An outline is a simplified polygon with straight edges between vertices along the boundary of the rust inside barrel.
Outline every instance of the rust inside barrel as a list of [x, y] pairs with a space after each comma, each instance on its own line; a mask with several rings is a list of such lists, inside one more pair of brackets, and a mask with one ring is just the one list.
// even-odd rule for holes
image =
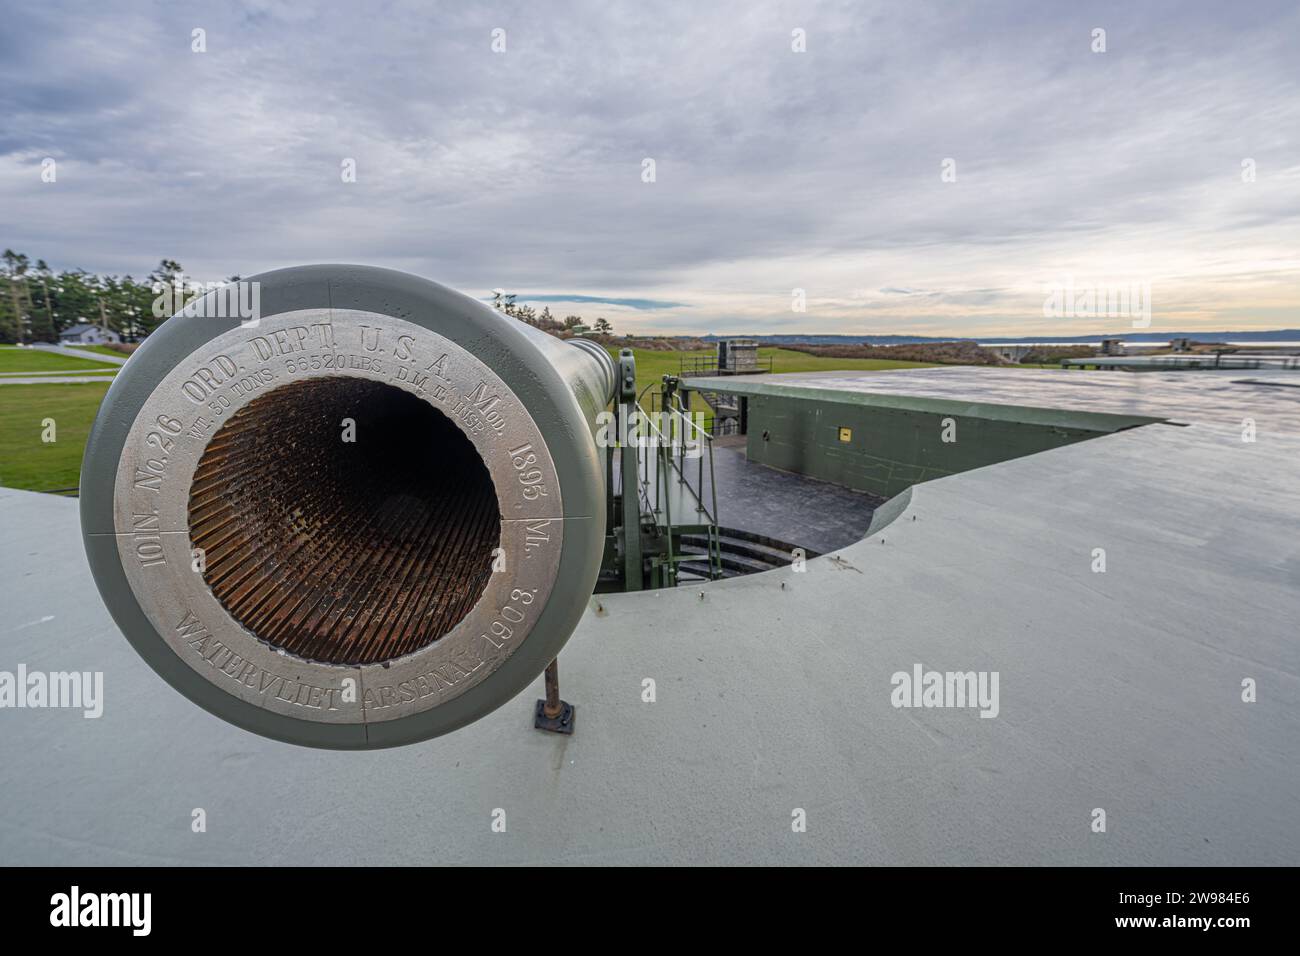
[[203, 578], [227, 612], [263, 641], [306, 659], [338, 664], [378, 663], [420, 649], [449, 632], [483, 593], [500, 539], [499, 505], [487, 470], [472, 443], [439, 411], [402, 390], [362, 379], [339, 378], [296, 382], [265, 394], [245, 406], [218, 431], [201, 457], [190, 491], [188, 510], [191, 541], [204, 555]]

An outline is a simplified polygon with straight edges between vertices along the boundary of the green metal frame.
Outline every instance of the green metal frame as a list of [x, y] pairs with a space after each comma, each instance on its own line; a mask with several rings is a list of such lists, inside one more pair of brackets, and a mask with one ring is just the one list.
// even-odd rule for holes
[[[664, 376], [659, 391], [651, 393], [649, 410], [637, 401], [640, 462], [640, 485], [655, 526], [655, 532], [665, 541], [666, 559], [652, 558], [652, 567], [660, 569], [654, 576], [661, 586], [675, 586], [677, 582], [677, 564], [697, 556], [677, 552], [678, 540], [683, 533], [706, 533], [709, 577], [716, 580], [722, 576], [721, 547], [712, 435], [691, 419], [689, 412], [681, 403], [676, 376]], [[688, 474], [687, 455], [693, 441], [698, 445], [696, 486], [692, 488]], [[680, 511], [677, 521], [673, 517], [673, 497], [687, 508], [694, 506], [696, 521], [685, 520]], [[651, 448], [654, 455], [653, 476], [651, 472]], [[653, 387], [648, 385], [642, 396]]]
[[[611, 529], [610, 546], [622, 552], [614, 560], [625, 591], [677, 586], [679, 563], [699, 559], [698, 553], [682, 553], [680, 543], [682, 534], [706, 534], [708, 578], [719, 579], [723, 574], [712, 435], [693, 420], [680, 397], [678, 377], [669, 375], [637, 393], [634, 354], [626, 349], [619, 353], [619, 378], [614, 404], [618, 439], [607, 451], [606, 467], [609, 478]], [[618, 455], [620, 500], [615, 504], [612, 481], [614, 456]], [[689, 456], [697, 458], [694, 487], [690, 480]], [[642, 403], [649, 392], [649, 409]]]

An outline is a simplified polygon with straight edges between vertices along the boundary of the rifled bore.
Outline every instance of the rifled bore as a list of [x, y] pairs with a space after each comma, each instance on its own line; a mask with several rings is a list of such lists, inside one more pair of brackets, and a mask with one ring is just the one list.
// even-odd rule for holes
[[274, 647], [309, 660], [335, 664], [378, 664], [421, 649], [451, 631], [475, 605], [488, 583], [500, 537], [499, 503], [488, 471], [471, 441], [434, 406], [399, 388], [362, 378], [310, 379], [282, 386], [246, 404], [216, 432], [200, 459], [189, 493], [188, 520], [191, 542], [204, 553], [203, 578], [225, 610], [247, 630]]

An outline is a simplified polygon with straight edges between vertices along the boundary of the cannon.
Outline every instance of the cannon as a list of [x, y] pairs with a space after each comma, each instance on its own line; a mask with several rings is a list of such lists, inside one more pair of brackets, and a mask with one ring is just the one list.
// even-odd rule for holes
[[605, 473], [594, 424], [615, 390], [617, 371], [607, 352], [593, 341], [558, 339], [452, 290], [412, 275], [369, 267], [321, 264], [252, 277], [259, 315], [224, 315], [217, 290], [162, 323], [122, 368], [104, 399], [88, 441], [81, 474], [81, 525], [89, 563], [102, 598], [129, 643], [168, 684], [204, 709], [246, 730], [295, 744], [340, 749], [372, 749], [413, 743], [458, 729], [515, 697], [553, 661], [579, 620], [598, 578], [606, 532]]

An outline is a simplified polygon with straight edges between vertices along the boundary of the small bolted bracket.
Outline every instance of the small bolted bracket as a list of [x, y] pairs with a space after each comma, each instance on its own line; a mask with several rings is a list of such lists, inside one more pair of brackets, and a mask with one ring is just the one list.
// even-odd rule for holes
[[574, 719], [575, 707], [569, 703], [561, 701], [561, 709], [559, 714], [554, 717], [546, 715], [545, 700], [537, 700], [535, 709], [534, 722], [535, 729], [568, 735], [572, 735], [574, 730]]
[[574, 734], [575, 706], [560, 699], [558, 683], [558, 661], [554, 660], [546, 667], [545, 676], [546, 698], [535, 701], [534, 729], [569, 735]]

